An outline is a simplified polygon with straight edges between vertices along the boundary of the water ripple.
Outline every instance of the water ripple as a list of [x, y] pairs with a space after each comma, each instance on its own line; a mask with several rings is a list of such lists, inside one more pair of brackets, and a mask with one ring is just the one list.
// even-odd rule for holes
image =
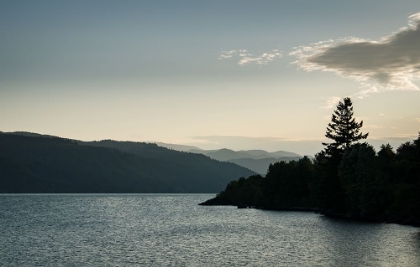
[[208, 198], [212, 195], [0, 195], [0, 266], [190, 266], [337, 266], [356, 267], [420, 266], [420, 234], [417, 228], [392, 224], [378, 224], [360, 223], [332, 220], [313, 213], [285, 212], [275, 212], [250, 209], [238, 209], [234, 207], [203, 207], [196, 204]]

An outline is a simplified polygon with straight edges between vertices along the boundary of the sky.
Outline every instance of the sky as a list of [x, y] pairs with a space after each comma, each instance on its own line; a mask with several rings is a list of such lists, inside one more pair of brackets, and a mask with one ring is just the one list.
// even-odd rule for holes
[[362, 133], [370, 132], [367, 141], [378, 149], [381, 144], [390, 143], [395, 149], [400, 144], [417, 138], [420, 127], [420, 5], [418, 0], [368, 0], [337, 1], [327, 0], [265, 1], [231, 0], [195, 1], [109, 1], [105, 0], [77, 1], [16, 1], [2, 0], [0, 6], [0, 132], [26, 131], [88, 141], [106, 139], [184, 144], [207, 149], [229, 148], [236, 150], [248, 149], [285, 150], [311, 156], [322, 149], [327, 125], [337, 103], [345, 97], [352, 97], [355, 118], [364, 123]]

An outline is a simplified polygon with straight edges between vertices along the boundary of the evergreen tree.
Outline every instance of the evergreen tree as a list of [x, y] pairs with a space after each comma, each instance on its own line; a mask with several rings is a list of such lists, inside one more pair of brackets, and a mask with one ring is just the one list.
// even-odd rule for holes
[[354, 143], [360, 140], [367, 138], [368, 134], [364, 134], [360, 132], [360, 128], [364, 125], [362, 120], [359, 124], [353, 117], [353, 105], [351, 99], [347, 97], [338, 103], [337, 108], [332, 115], [331, 123], [328, 124], [327, 131], [325, 136], [329, 139], [334, 141], [331, 143], [323, 143], [324, 147], [325, 145], [327, 154], [331, 155], [337, 152], [341, 154], [344, 149], [348, 148]]
[[345, 149], [350, 149], [351, 145], [362, 139], [367, 138], [368, 134], [364, 134], [360, 133], [360, 129], [363, 125], [363, 121], [358, 124], [353, 117], [353, 106], [350, 98], [346, 98], [339, 102], [336, 109], [332, 115], [331, 123], [328, 124], [325, 136], [334, 141], [331, 143], [322, 143], [326, 148], [315, 156], [316, 171], [315, 180], [315, 184], [313, 194], [314, 199], [318, 204], [321, 212], [328, 213], [342, 213], [346, 212], [346, 199], [338, 174], [338, 167], [341, 162], [343, 153]]

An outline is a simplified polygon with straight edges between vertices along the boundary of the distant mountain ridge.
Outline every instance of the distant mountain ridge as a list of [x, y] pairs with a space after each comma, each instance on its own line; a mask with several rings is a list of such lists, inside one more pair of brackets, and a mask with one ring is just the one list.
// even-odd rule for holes
[[244, 150], [236, 151], [224, 148], [224, 149], [210, 151], [208, 152], [200, 152], [212, 158], [223, 161], [227, 161], [235, 159], [241, 159], [245, 158], [256, 159], [275, 158], [292, 157], [301, 157], [300, 155], [292, 152], [283, 151], [269, 152], [262, 150]]
[[268, 172], [268, 167], [272, 164], [282, 161], [288, 162], [292, 160], [298, 160], [302, 157], [282, 157], [280, 158], [269, 158], [255, 159], [249, 158], [233, 159], [228, 161], [247, 168], [254, 171], [259, 174], [264, 175]]
[[254, 174], [255, 172], [232, 163], [220, 162], [199, 154], [176, 151], [160, 147], [155, 144], [135, 142], [122, 142], [107, 140], [96, 142], [87, 142], [31, 133], [20, 132], [16, 133], [0, 133], [0, 193], [167, 193], [214, 193], [223, 189], [226, 183], [236, 179]]
[[178, 146], [183, 151], [205, 155], [213, 159], [226, 162], [231, 162], [239, 165], [260, 174], [265, 175], [268, 169], [269, 165], [281, 161], [299, 160], [302, 156], [293, 152], [283, 151], [268, 152], [264, 150], [244, 150], [236, 151], [229, 149], [225, 148], [216, 150], [205, 150], [195, 147], [192, 149], [188, 150], [188, 146], [177, 145], [161, 143], [157, 143], [163, 146], [177, 150]]
[[152, 142], [154, 143], [161, 147], [163, 147], [167, 148], [172, 149], [183, 152], [199, 151], [203, 151], [202, 149], [195, 146], [180, 145], [176, 144], [172, 144], [160, 142]]
[[[90, 142], [76, 141], [83, 145], [102, 146], [118, 149], [130, 153], [145, 153], [147, 150], [143, 144], [151, 145], [176, 151], [200, 154], [204, 155], [212, 159], [220, 161], [233, 163], [248, 169], [258, 174], [265, 175], [268, 169], [269, 165], [281, 161], [299, 160], [302, 156], [294, 152], [282, 151], [268, 152], [264, 150], [260, 150], [256, 149], [252, 150], [242, 150], [236, 151], [226, 148], [215, 150], [205, 150], [195, 146], [172, 144], [159, 142], [153, 143], [129, 142], [120, 142], [109, 140], [98, 141]], [[28, 136], [43, 137], [54, 138], [54, 136], [37, 134], [38, 133], [20, 132], [14, 132], [10, 134], [14, 134]], [[151, 154], [149, 150], [149, 155], [156, 154], [156, 150]], [[142, 146], [141, 151], [139, 150], [139, 146]]]

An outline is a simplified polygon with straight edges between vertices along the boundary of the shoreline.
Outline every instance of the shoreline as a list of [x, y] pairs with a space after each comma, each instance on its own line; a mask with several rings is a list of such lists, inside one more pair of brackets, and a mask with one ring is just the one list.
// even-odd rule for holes
[[378, 223], [395, 224], [415, 227], [420, 229], [420, 222], [412, 221], [402, 218], [369, 218], [353, 217], [353, 216], [334, 213], [328, 213], [320, 211], [318, 208], [299, 207], [283, 208], [268, 208], [237, 204], [207, 204], [206, 205], [207, 201], [197, 204], [203, 206], [235, 206], [239, 209], [255, 209], [271, 211], [309, 212], [319, 214], [328, 218], [345, 221], [363, 222], [372, 223]]

